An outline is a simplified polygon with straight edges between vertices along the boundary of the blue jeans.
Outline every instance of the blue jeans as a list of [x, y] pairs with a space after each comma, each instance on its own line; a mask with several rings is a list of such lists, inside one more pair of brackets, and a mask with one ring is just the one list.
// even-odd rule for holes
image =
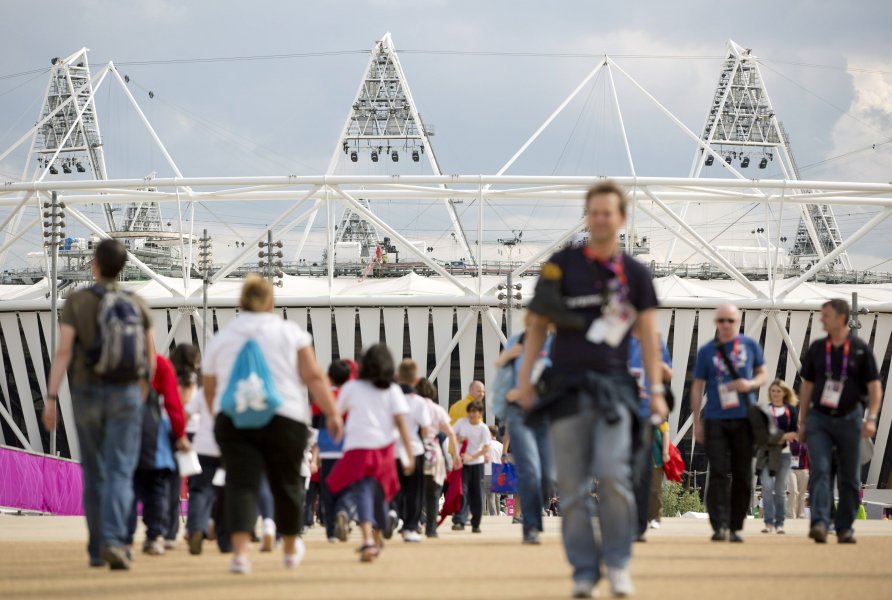
[[774, 477], [770, 474], [767, 465], [762, 469], [761, 477], [764, 517], [765, 524], [769, 526], [783, 527], [786, 513], [786, 494], [787, 482], [792, 462], [792, 455], [784, 452], [781, 456], [781, 465]]
[[835, 518], [835, 526], [837, 533], [851, 530], [860, 502], [860, 453], [862, 412], [859, 408], [844, 416], [833, 417], [813, 409], [808, 411], [806, 425], [810, 472], [809, 481], [810, 492], [811, 524], [822, 524], [829, 527], [833, 492], [831, 486], [831, 470], [832, 456], [835, 448], [838, 465], [837, 479], [839, 494], [839, 501]]
[[216, 497], [216, 492], [212, 482], [217, 469], [220, 465], [220, 458], [204, 455], [197, 455], [203, 472], [189, 477], [189, 498], [186, 530], [189, 535], [197, 531], [207, 535], [208, 525]]
[[375, 478], [366, 477], [352, 485], [340, 494], [335, 504], [336, 511], [344, 511], [349, 515], [355, 510], [356, 520], [360, 523], [369, 522], [374, 529], [384, 530], [387, 525], [387, 518], [388, 506], [384, 498], [383, 491], [379, 482]]
[[128, 535], [128, 521], [133, 500], [133, 476], [137, 465], [141, 438], [143, 397], [139, 384], [101, 384], [74, 386], [72, 392], [75, 421], [79, 439], [83, 477], [83, 503], [89, 534], [88, 551], [91, 558], [99, 558], [102, 549], [107, 546], [122, 546]]
[[506, 424], [510, 440], [509, 448], [517, 471], [517, 489], [522, 508], [523, 534], [527, 535], [535, 531], [543, 531], [542, 514], [544, 503], [553, 494], [556, 476], [547, 423], [542, 423], [534, 427], [528, 427], [524, 422], [525, 413], [517, 404], [509, 403], [506, 408]]
[[[600, 577], [600, 566], [602, 562], [609, 568], [626, 568], [630, 559], [636, 515], [631, 476], [632, 449], [631, 444], [631, 414], [625, 406], [617, 406], [619, 420], [611, 425], [592, 407], [582, 409], [578, 414], [555, 421], [549, 425], [557, 473], [557, 484], [561, 502], [563, 543], [567, 557], [574, 570], [573, 579], [578, 582], [596, 583]], [[595, 535], [591, 492], [593, 477], [599, 480], [598, 488], [600, 533], [599, 540]]]

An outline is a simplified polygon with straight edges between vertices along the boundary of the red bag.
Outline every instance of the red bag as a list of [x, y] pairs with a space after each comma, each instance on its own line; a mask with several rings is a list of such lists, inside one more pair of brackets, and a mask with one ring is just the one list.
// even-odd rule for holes
[[[449, 516], [460, 511], [463, 499], [463, 491], [462, 468], [457, 469], [452, 469], [448, 472], [444, 483], [446, 489], [445, 494], [444, 503], [439, 514], [438, 527]], [[467, 445], [467, 439], [462, 444], [460, 452], [462, 455], [466, 451]]]
[[674, 444], [670, 442], [668, 452], [669, 456], [669, 460], [663, 463], [663, 469], [668, 481], [681, 482], [685, 468], [685, 464], [679, 450]]

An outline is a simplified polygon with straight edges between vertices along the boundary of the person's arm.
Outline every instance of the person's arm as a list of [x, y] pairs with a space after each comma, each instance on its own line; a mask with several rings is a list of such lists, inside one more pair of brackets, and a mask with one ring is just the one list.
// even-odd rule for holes
[[697, 443], [704, 444], [704, 434], [701, 416], [702, 397], [705, 384], [705, 379], [694, 379], [691, 385], [690, 398], [691, 409], [694, 422], [694, 438]]
[[[412, 457], [413, 455], [411, 444], [410, 436], [404, 420], [403, 415], [396, 414], [398, 415], [394, 415], [394, 422], [399, 432], [407, 456]], [[403, 471], [406, 476], [409, 476], [413, 474], [415, 466], [415, 462], [412, 460], [408, 460], [403, 466]]]
[[800, 403], [800, 407], [798, 421], [798, 432], [800, 442], [806, 442], [806, 428], [807, 414], [810, 406], [813, 390], [813, 382], [807, 380], [802, 378], [799, 391]]
[[155, 357], [157, 362], [154, 379], [152, 381], [152, 386], [162, 397], [166, 413], [170, 419], [172, 431], [176, 440], [176, 449], [183, 451], [190, 450], [190, 444], [185, 432], [185, 420], [182, 401], [180, 395], [175, 373], [170, 362], [166, 359]]
[[213, 405], [216, 394], [217, 380], [215, 375], [203, 375], [203, 389], [205, 401], [209, 412], [212, 416], [214, 413], [214, 407]]
[[665, 427], [665, 431], [661, 431], [662, 435], [662, 456], [664, 465], [669, 461], [669, 455], [670, 439], [668, 427]]
[[43, 425], [47, 431], [54, 431], [57, 425], [57, 416], [58, 394], [62, 380], [67, 372], [72, 357], [74, 341], [76, 336], [76, 331], [73, 326], [66, 324], [60, 324], [60, 338], [52, 362], [47, 389], [47, 396], [42, 417]]
[[668, 417], [668, 409], [665, 399], [665, 391], [662, 381], [662, 354], [656, 324], [656, 309], [650, 308], [640, 312], [637, 317], [634, 326], [640, 341], [642, 359], [650, 384], [650, 414], [664, 420]]
[[880, 380], [876, 379], [868, 383], [868, 413], [863, 425], [862, 434], [865, 438], [872, 438], [876, 435], [877, 427], [877, 421], [882, 401], [883, 392]]
[[496, 368], [501, 368], [521, 355], [523, 351], [523, 344], [514, 344], [501, 352], [495, 362]]
[[440, 426], [440, 431], [446, 435], [450, 443], [451, 453], [453, 457], [453, 464], [456, 469], [461, 466], [461, 458], [457, 448], [460, 448], [455, 432], [453, 428], [448, 421], [443, 421]]
[[549, 321], [545, 316], [530, 312], [523, 346], [524, 351], [522, 364], [518, 378], [518, 384], [519, 402], [524, 409], [528, 410], [532, 407], [534, 399], [534, 392], [533, 385], [530, 379], [533, 366], [543, 347], [547, 336], [547, 328]]
[[311, 474], [316, 473], [319, 469], [319, 448], [317, 444], [313, 444], [311, 451], [311, 455], [309, 463], [309, 466]]
[[312, 346], [306, 346], [298, 351], [298, 373], [312, 395], [313, 401], [326, 417], [326, 426], [331, 436], [336, 442], [341, 439], [343, 427], [343, 420], [337, 408], [331, 392], [331, 385], [327, 375], [323, 372], [316, 359], [315, 352]]

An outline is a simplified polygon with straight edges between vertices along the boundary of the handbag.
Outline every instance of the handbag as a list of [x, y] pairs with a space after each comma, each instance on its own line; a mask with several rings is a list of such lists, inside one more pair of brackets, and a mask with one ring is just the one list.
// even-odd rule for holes
[[[760, 407], [747, 401], [747, 416], [754, 442], [757, 447], [762, 447], [776, 442], [777, 438], [782, 435], [778, 430], [773, 418], [764, 410]], [[715, 342], [717, 350], [733, 379], [738, 379], [739, 375], [734, 365], [728, 357], [722, 344], [721, 344], [716, 337]]]
[[493, 493], [502, 494], [513, 494], [517, 493], [517, 479], [516, 468], [513, 463], [492, 463], [492, 472], [491, 489]]

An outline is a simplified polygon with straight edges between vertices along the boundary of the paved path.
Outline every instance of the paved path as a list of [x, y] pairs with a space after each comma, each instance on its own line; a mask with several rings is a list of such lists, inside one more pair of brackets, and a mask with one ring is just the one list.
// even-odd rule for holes
[[[412, 545], [393, 540], [375, 565], [360, 564], [354, 551], [357, 539], [345, 544], [328, 544], [318, 526], [307, 536], [308, 555], [298, 571], [284, 571], [280, 554], [254, 554], [254, 573], [246, 577], [227, 573], [228, 560], [207, 543], [203, 556], [189, 556], [184, 545], [162, 557], [139, 555], [129, 573], [86, 568], [84, 522], [79, 518], [2, 515], [0, 519], [0, 598], [123, 598], [133, 600], [154, 598], [213, 599], [299, 598], [304, 599], [384, 598], [391, 599], [439, 598], [468, 600], [488, 598], [527, 599], [568, 598], [570, 587], [569, 572], [560, 543], [557, 519], [548, 519], [541, 547], [520, 546], [520, 530], [506, 518], [486, 518], [480, 535], [442, 531], [441, 538]], [[665, 519], [663, 528], [650, 531], [648, 543], [636, 544], [632, 568], [638, 597], [664, 600], [704, 598], [723, 600], [767, 598], [849, 599], [887, 598], [892, 580], [892, 521], [858, 522], [858, 545], [838, 546], [833, 538], [821, 547], [805, 538], [805, 521], [788, 522], [787, 536], [759, 535], [760, 523], [749, 520], [744, 545], [710, 543], [705, 520]], [[601, 597], [610, 597], [605, 580], [600, 586]]]

